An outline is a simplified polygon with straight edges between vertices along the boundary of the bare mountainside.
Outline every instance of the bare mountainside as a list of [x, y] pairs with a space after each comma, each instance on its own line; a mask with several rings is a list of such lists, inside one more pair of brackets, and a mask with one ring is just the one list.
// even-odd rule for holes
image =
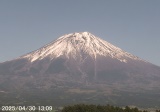
[[65, 35], [61, 37], [47, 45], [37, 50], [20, 57], [14, 60], [9, 61], [0, 63], [0, 105], [50, 105], [61, 106], [69, 104], [82, 103], [107, 104], [112, 104], [121, 106], [126, 105], [133, 105], [141, 107], [160, 107], [160, 67], [157, 66], [143, 60], [131, 54], [126, 52], [119, 48], [99, 38], [88, 32], [82, 32], [78, 33], [73, 33]]

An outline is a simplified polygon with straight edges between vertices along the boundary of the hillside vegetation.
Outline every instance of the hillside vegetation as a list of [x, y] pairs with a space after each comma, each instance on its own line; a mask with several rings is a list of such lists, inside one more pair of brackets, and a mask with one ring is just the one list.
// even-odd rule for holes
[[[137, 108], [131, 108], [127, 106], [124, 108], [114, 106], [108, 105], [104, 106], [102, 105], [90, 105], [80, 104], [76, 104], [78, 105], [68, 106], [64, 107], [62, 111], [63, 112], [150, 112], [146, 110], [140, 110]], [[160, 112], [160, 110], [155, 110], [155, 112]]]

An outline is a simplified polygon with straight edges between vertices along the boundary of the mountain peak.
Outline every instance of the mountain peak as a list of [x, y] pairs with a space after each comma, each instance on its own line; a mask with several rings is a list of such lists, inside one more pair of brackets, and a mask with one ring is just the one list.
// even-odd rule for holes
[[88, 32], [77, 32], [73, 33], [67, 34], [66, 35], [59, 37], [59, 39], [64, 38], [74, 38], [78, 40], [79, 39], [81, 38], [84, 39], [90, 38], [95, 36], [94, 35]]
[[86, 32], [75, 32], [75, 35], [80, 36], [80, 35], [85, 37], [89, 37], [90, 35], [94, 35], [89, 32], [85, 31]]
[[95, 58], [98, 56], [96, 55], [114, 58], [119, 60], [119, 61], [127, 63], [127, 59], [130, 58], [136, 60], [140, 60], [139, 58], [128, 53], [113, 45], [108, 42], [101, 39], [88, 32], [82, 32], [78, 33], [76, 32], [74, 33], [67, 34], [65, 35], [60, 37], [56, 40], [45, 46], [37, 50], [26, 55], [21, 57], [22, 58], [26, 58], [30, 60], [32, 62], [38, 60], [40, 60], [46, 57], [49, 57], [51, 60], [58, 57], [63, 55], [64, 56], [68, 58], [72, 57], [73, 58], [75, 59], [80, 57], [82, 58], [86, 58], [82, 56], [82, 54], [86, 54], [86, 56], [92, 56], [90, 57]]
[[84, 36], [89, 35], [92, 33], [85, 31], [83, 32], [79, 32], [72, 33], [70, 34], [82, 35], [86, 35]]
[[88, 35], [92, 33], [85, 31], [83, 32], [75, 32], [75, 34], [77, 34]]

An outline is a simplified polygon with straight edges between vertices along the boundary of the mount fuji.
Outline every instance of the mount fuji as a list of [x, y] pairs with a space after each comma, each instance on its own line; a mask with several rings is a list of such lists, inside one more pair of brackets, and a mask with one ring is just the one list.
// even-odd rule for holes
[[128, 105], [132, 105], [142, 107], [160, 107], [160, 67], [152, 64], [117, 47], [106, 41], [99, 38], [88, 32], [81, 32], [79, 33], [73, 33], [62, 36], [45, 46], [39, 49], [25, 55], [19, 57], [13, 60], [0, 63], [0, 105], [48, 105], [61, 106], [70, 104], [81, 103], [108, 104], [118, 105], [121, 106]]

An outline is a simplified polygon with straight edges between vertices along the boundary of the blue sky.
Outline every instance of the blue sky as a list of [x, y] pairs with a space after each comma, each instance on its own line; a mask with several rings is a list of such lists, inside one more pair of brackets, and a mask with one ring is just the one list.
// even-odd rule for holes
[[0, 62], [13, 59], [32, 51], [37, 49], [61, 36], [65, 34], [76, 32], [80, 32], [87, 31], [121, 48], [126, 51], [135, 55], [152, 63], [160, 66], [160, 0], [0, 0]]

